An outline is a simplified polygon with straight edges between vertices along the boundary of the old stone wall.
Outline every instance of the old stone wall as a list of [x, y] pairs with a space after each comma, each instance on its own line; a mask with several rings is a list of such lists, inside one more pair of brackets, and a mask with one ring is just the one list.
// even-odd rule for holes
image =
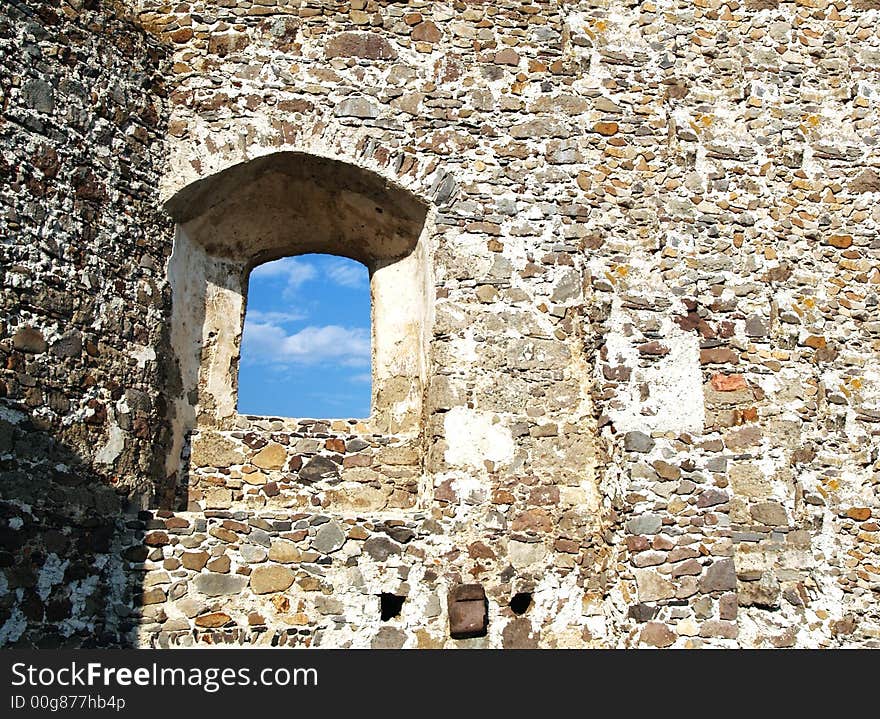
[[157, 185], [163, 162], [165, 51], [155, 39], [98, 2], [5, 1], [0, 9], [0, 238], [0, 526], [3, 532], [0, 553], [0, 644], [127, 645], [137, 627], [142, 578], [130, 561], [142, 552], [137, 509], [149, 507], [164, 478], [155, 474], [157, 449], [163, 445], [162, 372], [155, 358], [162, 352], [169, 299], [164, 273], [173, 228], [158, 203]]
[[[127, 527], [145, 535], [128, 574], [142, 582], [138, 643], [147, 647], [234, 644], [367, 647], [777, 647], [874, 646], [878, 637], [876, 491], [880, 459], [880, 363], [877, 115], [880, 33], [874, 1], [616, 2], [179, 2], [130, 0], [128, 8], [145, 32], [131, 47], [168, 52], [166, 117], [160, 87], [141, 84], [163, 122], [161, 150], [149, 128], [141, 144], [112, 158], [144, 158], [144, 194], [102, 215], [127, 228], [118, 266], [110, 264], [118, 234], [90, 237], [97, 284], [118, 298], [135, 278], [152, 277], [161, 298], [171, 242], [167, 221], [191, 222], [196, 189], [253, 158], [292, 152], [346, 163], [431, 206], [422, 240], [433, 279], [424, 359], [427, 371], [418, 451], [395, 452], [397, 440], [354, 423], [242, 417], [215, 433], [198, 430], [182, 446], [186, 505], [163, 504], [169, 444], [155, 441], [137, 472], [128, 472], [129, 429], [110, 414], [94, 431], [93, 448], [124, 446], [109, 466], [156, 488], [151, 506]], [[91, 356], [97, 373], [142, 372], [134, 384], [150, 398], [142, 419], [157, 433], [170, 412], [157, 403], [181, 372], [172, 352], [162, 352], [167, 298], [132, 322], [144, 335], [110, 331], [117, 352]], [[9, 405], [27, 406], [23, 385], [45, 393], [50, 375], [66, 365], [53, 359], [30, 385], [9, 383]], [[11, 206], [50, 207], [22, 182], [2, 186]], [[28, 322], [54, 347], [54, 335], [28, 313], [6, 328], [4, 349]], [[462, 616], [479, 623], [484, 608], [489, 621], [484, 636], [462, 638], [453, 628]], [[4, 143], [25, 153], [27, 128], [6, 120]], [[26, 264], [37, 278], [56, 277], [61, 258]], [[29, 103], [25, 81], [3, 92], [7, 108]], [[96, 25], [86, 36], [97, 52], [117, 52]], [[292, 217], [320, 216], [322, 204], [299, 210], [291, 196]], [[22, 290], [4, 290], [4, 300], [23, 313]], [[3, 43], [26, 41], [13, 23]], [[3, 460], [20, 469], [20, 456], [8, 446]], [[10, 245], [35, 253], [39, 239]], [[369, 470], [390, 479], [357, 483]], [[170, 214], [156, 213], [156, 187]], [[92, 414], [67, 423], [82, 432]]]

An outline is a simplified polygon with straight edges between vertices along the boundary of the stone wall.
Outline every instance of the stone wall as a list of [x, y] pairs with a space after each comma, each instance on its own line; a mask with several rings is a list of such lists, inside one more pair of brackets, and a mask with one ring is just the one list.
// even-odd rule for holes
[[173, 227], [158, 204], [157, 185], [164, 157], [165, 49], [154, 39], [98, 2], [9, 1], [0, 6], [0, 238], [0, 532], [0, 644], [127, 645], [138, 624], [142, 577], [129, 561], [141, 552], [137, 509], [149, 507], [165, 478], [156, 472], [157, 451], [163, 444], [162, 370], [156, 360], [163, 350], [169, 297], [164, 274]]
[[[876, 486], [880, 459], [880, 351], [877, 127], [878, 11], [873, 2], [534, 2], [165, 2], [130, 0], [137, 21], [170, 55], [164, 157], [148, 155], [149, 171], [173, 215], [197, 185], [254, 158], [292, 152], [346, 162], [431, 205], [432, 222], [424, 241], [434, 283], [429, 317], [421, 454], [403, 468], [416, 502], [343, 506], [332, 499], [335, 484], [302, 479], [303, 468], [319, 454], [338, 467], [375, 451], [370, 466], [394, 467], [368, 433], [286, 420], [243, 418], [220, 434], [236, 453], [236, 462], [194, 463], [187, 512], [154, 503], [129, 528], [147, 530], [131, 576], [143, 576], [141, 645], [243, 644], [398, 647], [874, 646], [878, 638]], [[160, 295], [170, 239], [150, 200], [112, 216], [146, 241], [126, 262], [156, 243], [154, 273]], [[123, 343], [117, 350], [121, 365], [175, 374], [142, 358], [162, 347], [160, 302], [140, 349]], [[261, 471], [256, 443], [289, 441], [277, 477]], [[126, 291], [118, 269], [102, 267], [94, 282], [114, 283], [114, 297]], [[489, 625], [475, 637], [455, 629], [459, 617], [479, 623], [485, 610]], [[161, 485], [166, 475], [145, 464], [135, 476]], [[4, 184], [4, 197], [27, 198], [28, 189]], [[158, 432], [162, 410], [153, 404], [144, 413]], [[4, 87], [4, 97], [24, 105], [28, 94]], [[160, 441], [150, 460], [164, 463], [169, 450]], [[117, 368], [107, 354], [93, 363], [104, 372]], [[117, 244], [100, 236], [101, 260]], [[159, 374], [141, 380], [167, 392]], [[38, 374], [32, 386], [43, 392], [49, 380]], [[110, 48], [100, 30], [89, 41]]]

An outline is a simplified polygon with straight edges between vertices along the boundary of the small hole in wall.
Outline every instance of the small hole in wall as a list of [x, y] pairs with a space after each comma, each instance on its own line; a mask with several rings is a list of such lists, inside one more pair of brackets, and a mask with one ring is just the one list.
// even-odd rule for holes
[[380, 616], [382, 621], [387, 621], [400, 615], [405, 597], [396, 595], [389, 593], [380, 593]]
[[524, 615], [530, 607], [532, 603], [532, 594], [529, 592], [521, 592], [515, 594], [510, 601], [509, 606], [515, 615]]

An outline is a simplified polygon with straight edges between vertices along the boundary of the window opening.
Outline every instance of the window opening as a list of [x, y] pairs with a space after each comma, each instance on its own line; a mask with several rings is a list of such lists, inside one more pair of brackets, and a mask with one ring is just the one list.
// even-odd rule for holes
[[371, 317], [369, 272], [362, 263], [342, 257], [323, 254], [306, 254], [282, 258], [256, 266], [250, 272], [238, 378], [238, 413], [253, 415], [298, 418], [366, 418], [370, 416], [371, 386]]

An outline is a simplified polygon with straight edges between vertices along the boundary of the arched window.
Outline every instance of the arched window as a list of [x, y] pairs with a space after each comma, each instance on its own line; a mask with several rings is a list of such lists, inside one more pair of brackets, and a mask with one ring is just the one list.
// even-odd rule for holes
[[348, 258], [318, 254], [283, 258], [257, 266], [250, 271], [238, 380], [238, 410], [239, 414], [307, 418], [366, 418], [370, 416], [371, 392], [371, 345], [370, 280], [367, 266]]
[[[178, 224], [168, 274], [172, 290], [171, 346], [174, 354], [168, 359], [170, 411], [173, 441], [165, 470], [187, 484], [191, 508], [220, 509], [241, 506], [320, 506], [359, 510], [415, 507], [423, 454], [423, 403], [427, 387], [428, 336], [434, 290], [427, 245], [428, 206], [409, 192], [355, 166], [307, 154], [285, 151], [243, 163], [184, 188], [165, 205]], [[249, 383], [249, 351], [268, 337], [261, 347], [300, 372], [309, 361], [304, 338], [323, 345], [325, 352], [357, 365], [360, 374], [369, 373], [371, 398], [357, 418], [342, 418], [328, 401], [321, 417], [307, 405], [291, 405], [290, 412], [251, 410], [247, 396], [239, 414], [239, 382]], [[313, 312], [305, 296], [294, 297], [281, 309], [257, 308], [257, 312], [282, 312], [286, 317], [246, 314], [249, 278], [272, 274], [294, 285], [311, 272], [335, 276], [340, 287], [351, 281], [359, 262], [369, 278], [370, 317], [355, 321], [344, 306], [332, 311], [340, 315], [297, 327], [295, 317]], [[308, 391], [347, 394], [351, 386], [320, 371], [320, 362], [314, 362]], [[241, 348], [244, 333], [246, 355], [242, 367]], [[279, 381], [277, 398], [288, 390]]]

